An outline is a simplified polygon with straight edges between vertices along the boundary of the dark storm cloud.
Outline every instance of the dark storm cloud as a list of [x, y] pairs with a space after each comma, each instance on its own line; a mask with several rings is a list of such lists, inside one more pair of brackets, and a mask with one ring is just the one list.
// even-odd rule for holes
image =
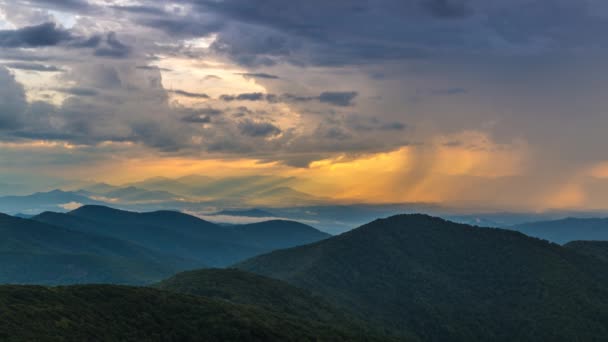
[[95, 56], [101, 57], [118, 58], [125, 58], [129, 56], [131, 52], [131, 48], [117, 39], [116, 33], [110, 31], [107, 35], [103, 45], [99, 46], [94, 52]]
[[406, 127], [406, 125], [402, 123], [398, 122], [390, 122], [392, 123], [388, 123], [382, 124], [379, 128], [382, 130], [386, 130], [403, 131]]
[[349, 92], [335, 92], [323, 92], [318, 96], [301, 96], [287, 93], [279, 95], [275, 94], [266, 94], [258, 92], [254, 93], [245, 93], [233, 95], [224, 94], [219, 97], [220, 100], [228, 102], [237, 101], [265, 101], [269, 103], [293, 103], [315, 101], [336, 106], [349, 106], [353, 105], [353, 101], [358, 95], [358, 93], [353, 91]]
[[169, 16], [144, 17], [136, 19], [136, 22], [142, 25], [161, 30], [173, 37], [193, 37], [206, 36], [218, 32], [223, 27], [224, 23], [220, 20], [211, 18], [185, 17], [179, 16], [173, 17]]
[[29, 2], [39, 6], [43, 8], [79, 12], [89, 12], [95, 8], [95, 6], [91, 5], [88, 1], [84, 0], [29, 0]]
[[157, 15], [165, 15], [166, 13], [162, 8], [151, 6], [138, 6], [132, 5], [134, 6], [111, 6], [109, 7], [115, 10], [138, 14]]
[[70, 32], [59, 27], [54, 23], [45, 23], [35, 26], [29, 26], [14, 30], [0, 30], [0, 47], [10, 48], [29, 47], [38, 47], [53, 46], [74, 40], [74, 38]]
[[276, 136], [282, 132], [280, 128], [271, 123], [267, 122], [258, 122], [247, 119], [240, 122], [238, 126], [242, 134], [252, 137], [265, 137]]
[[348, 106], [352, 105], [352, 102], [358, 94], [357, 92], [322, 92], [319, 97], [319, 102], [326, 103], [338, 106]]
[[[9, 48], [39, 48], [59, 46], [69, 48], [96, 48], [104, 41], [100, 35], [95, 35], [88, 37], [81, 36], [73, 33], [51, 22], [45, 23], [33, 26], [28, 26], [13, 30], [0, 30], [0, 47]], [[33, 51], [23, 52], [12, 54], [4, 53], [7, 59], [11, 59], [23, 61], [42, 61], [50, 59], [48, 56], [35, 56]], [[104, 49], [112, 50], [114, 55], [120, 55], [121, 50], [124, 52], [127, 48], [117, 41], [114, 35], [109, 34], [106, 40], [107, 45]], [[69, 59], [69, 55], [64, 58]]]
[[99, 94], [97, 90], [89, 88], [77, 87], [72, 87], [68, 88], [59, 88], [55, 90], [68, 94], [76, 96], [95, 96]]
[[186, 109], [182, 110], [187, 114], [183, 115], [180, 120], [187, 123], [209, 123], [212, 121], [212, 117], [218, 117], [224, 114], [225, 110], [209, 107], [208, 108], [196, 109]]
[[64, 70], [56, 66], [52, 65], [47, 65], [35, 63], [30, 63], [17, 62], [13, 63], [6, 63], [2, 65], [14, 69], [33, 71], [44, 72], [59, 72]]
[[456, 87], [453, 88], [432, 89], [427, 92], [431, 95], [442, 96], [458, 95], [461, 94], [465, 94], [469, 91], [467, 89]]
[[204, 99], [208, 99], [210, 98], [207, 94], [203, 93], [198, 93], [190, 92], [182, 90], [170, 90], [167, 92], [182, 96], [193, 98]]
[[135, 68], [142, 70], [158, 70], [162, 71], [171, 72], [172, 70], [172, 69], [157, 67], [159, 66], [155, 66], [141, 65], [142, 66], [138, 66]]
[[247, 77], [253, 78], [272, 79], [279, 79], [279, 77], [278, 76], [265, 73], [239, 73], [236, 75], [241, 75]]
[[434, 16], [442, 18], [462, 18], [472, 14], [473, 10], [469, 6], [469, 1], [465, 0], [422, 0], [420, 4]]

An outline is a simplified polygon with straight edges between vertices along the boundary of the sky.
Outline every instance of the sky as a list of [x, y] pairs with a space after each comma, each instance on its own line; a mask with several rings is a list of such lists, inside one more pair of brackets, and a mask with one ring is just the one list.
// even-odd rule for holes
[[607, 99], [608, 2], [597, 0], [344, 0], [295, 2], [278, 0], [101, 1], [95, 0], [0, 0], [0, 187], [45, 186], [67, 182], [103, 181], [119, 184], [157, 176], [176, 177], [192, 174], [219, 176], [263, 174], [301, 178], [299, 190], [342, 201], [383, 203], [392, 202], [434, 202], [448, 205], [493, 208], [501, 210], [608, 209]]

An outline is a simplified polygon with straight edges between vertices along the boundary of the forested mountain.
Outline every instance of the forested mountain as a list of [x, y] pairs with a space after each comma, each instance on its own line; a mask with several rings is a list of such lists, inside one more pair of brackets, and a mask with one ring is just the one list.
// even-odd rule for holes
[[193, 216], [174, 211], [161, 211], [142, 213], [125, 211], [102, 206], [84, 206], [68, 213], [60, 213], [46, 212], [34, 217], [33, 220], [65, 227], [74, 230], [98, 234], [132, 242], [153, 250], [185, 259], [198, 261], [201, 265], [224, 266], [279, 248], [285, 248], [320, 240], [329, 236], [309, 226], [288, 221], [272, 221], [249, 225], [226, 228]]
[[109, 283], [144, 284], [165, 277], [177, 271], [194, 267], [198, 265], [192, 261], [156, 252], [132, 243], [104, 236], [75, 231], [31, 220], [0, 214], [0, 283], [61, 284], [103, 282]]
[[422, 215], [400, 215], [375, 221], [347, 233], [308, 245], [274, 252], [245, 261], [235, 267], [283, 280], [329, 299], [335, 304], [358, 313], [360, 317], [396, 331], [411, 331], [425, 341], [514, 341], [544, 341], [600, 340], [608, 335], [608, 276], [605, 263], [572, 250], [512, 231], [496, 229], [483, 229]]
[[608, 241], [573, 241], [563, 245], [566, 247], [574, 250], [580, 253], [598, 258], [599, 259], [608, 262]]
[[102, 285], [88, 285], [51, 288], [31, 286], [0, 286], [0, 340], [9, 342], [36, 341], [151, 341], [352, 341], [381, 341], [384, 339], [371, 335], [357, 335], [338, 326], [284, 316], [262, 309], [247, 305], [232, 304], [222, 300], [179, 294], [148, 288]]

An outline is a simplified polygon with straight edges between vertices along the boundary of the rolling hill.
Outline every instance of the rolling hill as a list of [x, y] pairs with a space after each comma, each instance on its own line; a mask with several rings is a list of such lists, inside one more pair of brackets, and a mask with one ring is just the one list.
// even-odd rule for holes
[[567, 219], [548, 221], [542, 221], [522, 224], [508, 227], [507, 229], [519, 231], [527, 235], [543, 239], [560, 244], [564, 244], [571, 241], [582, 240], [599, 240], [608, 241], [608, 219], [594, 218], [565, 218]]
[[149, 288], [102, 285], [88, 285], [50, 288], [31, 286], [0, 286], [0, 340], [9, 342], [16, 341], [243, 341], [326, 341], [383, 340], [372, 336], [359, 336], [336, 326], [282, 316], [256, 307], [234, 304], [224, 301], [167, 292]]
[[175, 272], [197, 266], [194, 262], [152, 251], [135, 244], [108, 237], [79, 232], [35, 221], [0, 214], [0, 283], [63, 284], [102, 282], [109, 283], [144, 284], [162, 279]]
[[604, 272], [607, 265], [596, 259], [563, 247], [507, 230], [477, 228], [423, 215], [399, 215], [385, 219], [377, 220], [344, 234], [308, 245], [269, 253], [238, 264], [238, 268], [285, 281], [323, 296], [334, 304], [357, 313], [361, 317], [393, 331], [409, 331], [426, 341], [538, 341], [602, 340], [608, 333], [608, 275]]
[[233, 230], [238, 234], [240, 238], [246, 240], [251, 244], [264, 248], [277, 249], [307, 244], [331, 237], [331, 235], [320, 231], [310, 226], [298, 222], [285, 220], [272, 220], [256, 223], [246, 224], [234, 226]]
[[309, 291], [295, 287], [285, 282], [236, 269], [201, 269], [203, 270], [188, 271], [180, 273], [153, 286], [168, 291], [225, 300], [234, 303], [256, 306], [285, 315], [303, 318], [318, 321], [345, 320], [344, 313], [334, 308], [322, 298], [312, 295]]
[[384, 335], [363, 321], [355, 318], [346, 311], [333, 306], [325, 299], [314, 295], [307, 290], [295, 287], [285, 282], [236, 269], [205, 269], [201, 270], [189, 271], [180, 273], [153, 286], [164, 290], [222, 300], [232, 303], [253, 306], [289, 318], [313, 321], [318, 323], [338, 325], [358, 336], [375, 335]]
[[[261, 223], [251, 228], [247, 226], [230, 228], [220, 226], [193, 216], [174, 211], [161, 211], [142, 213], [124, 211], [102, 206], [84, 206], [66, 214], [47, 212], [32, 218], [37, 221], [65, 227], [74, 230], [97, 234], [128, 241], [162, 253], [190, 260], [197, 260], [203, 265], [221, 267], [279, 248], [287, 248], [326, 238], [327, 235], [311, 227], [290, 222], [278, 222]], [[271, 236], [267, 231], [273, 231]]]

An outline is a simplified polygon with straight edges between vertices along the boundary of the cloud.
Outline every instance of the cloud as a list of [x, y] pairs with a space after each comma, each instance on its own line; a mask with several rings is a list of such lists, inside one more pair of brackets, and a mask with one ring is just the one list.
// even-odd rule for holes
[[268, 122], [258, 122], [247, 119], [241, 121], [238, 126], [242, 134], [252, 137], [265, 137], [276, 136], [282, 132], [280, 128]]
[[344, 107], [353, 105], [353, 100], [358, 96], [357, 92], [352, 91], [350, 92], [323, 92], [318, 96], [303, 96], [286, 93], [281, 95], [273, 94], [267, 94], [259, 92], [251, 93], [244, 93], [233, 95], [224, 94], [219, 97], [219, 99], [226, 102], [239, 101], [265, 101], [269, 103], [290, 103], [307, 102], [315, 100], [327, 104]]
[[462, 18], [471, 15], [473, 11], [469, 6], [469, 0], [422, 0], [421, 3], [422, 7], [429, 11], [433, 16], [441, 18]]
[[49, 65], [34, 63], [30, 63], [17, 62], [13, 63], [8, 63], [2, 64], [9, 68], [23, 70], [43, 72], [60, 72], [64, 70], [54, 65]]
[[18, 128], [21, 124], [21, 119], [27, 108], [27, 105], [24, 88], [16, 81], [12, 73], [7, 68], [0, 66], [0, 131]]
[[224, 114], [224, 111], [222, 110], [209, 107], [210, 108], [195, 109], [189, 110], [192, 112], [181, 118], [181, 121], [189, 123], [209, 123], [212, 121], [211, 118]]
[[247, 77], [253, 78], [272, 79], [279, 79], [280, 77], [278, 76], [265, 73], [237, 73], [237, 75], [241, 75]]
[[70, 203], [60, 204], [58, 205], [59, 207], [64, 209], [67, 210], [75, 210], [83, 206], [84, 204], [77, 202], [68, 202]]
[[222, 78], [216, 75], [206, 75], [203, 79], [203, 81], [216, 80], [222, 80]]
[[94, 9], [95, 7], [85, 0], [30, 0], [29, 2], [37, 5], [43, 8], [52, 9], [57, 9], [67, 11], [88, 12]]
[[106, 43], [98, 47], [94, 52], [95, 56], [101, 57], [120, 58], [124, 58], [128, 57], [131, 52], [131, 48], [118, 40], [115, 32], [111, 32], [107, 34], [106, 39], [102, 42]]
[[75, 38], [70, 32], [59, 27], [54, 23], [49, 22], [34, 26], [29, 26], [14, 30], [0, 30], [0, 47], [10, 48], [31, 47], [38, 47], [53, 46], [74, 40]]
[[356, 92], [322, 92], [319, 97], [319, 102], [326, 103], [338, 106], [351, 106], [354, 99], [359, 94]]
[[202, 93], [195, 93], [182, 90], [169, 90], [168, 92], [178, 95], [192, 98], [205, 99], [211, 98], [206, 94]]
[[379, 128], [382, 130], [387, 130], [402, 131], [407, 127], [405, 124], [398, 122], [389, 122], [391, 123], [386, 123], [381, 125]]
[[159, 66], [149, 65], [143, 65], [139, 66], [136, 66], [137, 69], [146, 70], [159, 70], [169, 72], [173, 71], [172, 70], [172, 69], [157, 67]]
[[57, 88], [54, 90], [61, 92], [72, 95], [79, 96], [96, 96], [100, 93], [97, 90], [89, 88], [75, 87], [71, 87], [69, 88]]
[[161, 8], [152, 6], [139, 6], [133, 5], [129, 6], [125, 5], [121, 6], [115, 5], [109, 7], [115, 10], [138, 14], [157, 15], [164, 15], [168, 14]]
[[208, 115], [194, 114], [192, 114], [181, 118], [181, 120], [188, 123], [210, 123], [212, 118]]

